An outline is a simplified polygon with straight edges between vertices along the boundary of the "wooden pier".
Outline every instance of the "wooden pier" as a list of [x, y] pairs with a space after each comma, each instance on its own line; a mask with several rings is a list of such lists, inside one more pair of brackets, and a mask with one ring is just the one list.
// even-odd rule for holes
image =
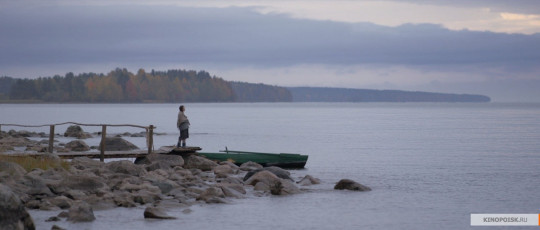
[[[149, 153], [145, 150], [133, 150], [129, 151], [108, 151], [103, 154], [103, 156], [101, 152], [63, 152], [53, 153], [62, 159], [72, 159], [78, 157], [86, 157], [96, 159], [104, 159], [119, 158], [117, 159], [126, 158], [135, 158], [147, 156]], [[152, 153], [165, 154], [170, 154], [175, 155], [186, 156], [195, 153], [202, 148], [198, 147], [172, 148], [167, 147], [152, 151]], [[9, 156], [18, 157], [28, 157], [26, 156], [35, 157], [39, 157], [44, 156], [51, 153], [11, 153], [5, 155]]]

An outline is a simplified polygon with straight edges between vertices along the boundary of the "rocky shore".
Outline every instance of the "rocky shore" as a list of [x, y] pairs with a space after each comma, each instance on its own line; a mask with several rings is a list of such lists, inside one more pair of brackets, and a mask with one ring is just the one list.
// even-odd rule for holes
[[[155, 153], [147, 156], [136, 163], [126, 160], [113, 161], [106, 163], [83, 157], [72, 159], [67, 170], [61, 167], [44, 170], [38, 168], [27, 171], [16, 163], [0, 160], [0, 225], [0, 229], [35, 229], [35, 224], [25, 209], [34, 209], [58, 211], [58, 215], [50, 217], [48, 221], [58, 222], [52, 229], [61, 229], [62, 221], [79, 222], [95, 221], [93, 210], [108, 209], [118, 207], [147, 207], [142, 215], [146, 218], [169, 219], [178, 218], [167, 214], [167, 208], [186, 208], [196, 204], [207, 203], [229, 203], [234, 199], [239, 199], [250, 196], [281, 196], [297, 194], [309, 190], [309, 186], [320, 183], [319, 179], [309, 175], [295, 179], [291, 177], [290, 172], [277, 167], [266, 167], [250, 162], [238, 166], [230, 162], [215, 162], [196, 155], [184, 156], [159, 154]], [[350, 180], [341, 180], [334, 189], [345, 189], [369, 192], [369, 188]], [[0, 141], [7, 139], [18, 139], [4, 132], [0, 137]], [[47, 154], [48, 159], [61, 160], [53, 154]]]

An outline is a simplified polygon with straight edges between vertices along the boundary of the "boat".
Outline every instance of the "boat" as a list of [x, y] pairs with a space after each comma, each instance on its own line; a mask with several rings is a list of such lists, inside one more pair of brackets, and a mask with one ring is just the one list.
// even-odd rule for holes
[[271, 166], [275, 166], [283, 168], [304, 168], [308, 158], [308, 155], [304, 155], [292, 153], [270, 153], [254, 152], [242, 151], [230, 150], [226, 149], [219, 152], [220, 153], [199, 152], [195, 153], [198, 155], [203, 156], [211, 160], [220, 161], [229, 161], [237, 165], [240, 165], [247, 162], [251, 161], [259, 164], [265, 167]]
[[265, 167], [271, 166], [275, 166], [283, 168], [304, 168], [308, 158], [308, 155], [304, 155], [293, 153], [272, 153], [254, 152], [230, 150], [222, 150], [218, 153], [204, 152], [199, 152], [200, 147], [186, 147], [164, 146], [159, 149], [165, 154], [172, 154], [186, 156], [193, 154], [205, 157], [208, 159], [215, 161], [229, 161], [239, 166], [244, 163], [251, 161], [259, 164]]

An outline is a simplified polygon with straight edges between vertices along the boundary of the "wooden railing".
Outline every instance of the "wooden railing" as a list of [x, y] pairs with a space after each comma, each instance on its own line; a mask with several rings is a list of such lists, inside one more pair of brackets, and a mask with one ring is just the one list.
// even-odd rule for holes
[[105, 146], [105, 141], [107, 130], [107, 126], [114, 127], [132, 127], [145, 129], [147, 134], [146, 137], [147, 140], [148, 154], [152, 153], [153, 143], [153, 131], [156, 127], [152, 125], [147, 126], [143, 126], [130, 124], [86, 124], [74, 122], [65, 122], [63, 123], [54, 124], [38, 125], [31, 125], [9, 124], [0, 124], [0, 132], [2, 127], [3, 126], [26, 127], [31, 128], [50, 127], [48, 150], [49, 153], [53, 153], [54, 146], [55, 126], [73, 124], [71, 125], [88, 126], [101, 126], [102, 128], [101, 136], [100, 153], [100, 160], [104, 162]]

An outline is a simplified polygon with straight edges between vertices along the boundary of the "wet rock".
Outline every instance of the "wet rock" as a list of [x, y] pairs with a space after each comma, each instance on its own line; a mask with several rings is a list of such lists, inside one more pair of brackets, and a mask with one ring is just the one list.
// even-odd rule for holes
[[370, 190], [372, 189], [367, 186], [365, 186], [354, 181], [349, 179], [342, 179], [335, 185], [334, 189], [339, 190], [344, 190], [363, 191], [372, 191]]
[[65, 230], [65, 229], [59, 226], [55, 225], [54, 224], [51, 228], [51, 230]]
[[84, 141], [78, 140], [73, 140], [75, 141], [68, 142], [65, 146], [65, 147], [70, 149], [73, 151], [89, 151], [90, 149], [90, 148]]
[[65, 196], [61, 195], [63, 196], [59, 196], [49, 199], [48, 202], [53, 205], [62, 209], [66, 209], [70, 208], [73, 202], [74, 201], [70, 199]]
[[207, 189], [197, 197], [197, 200], [202, 200], [206, 202], [207, 203], [226, 203], [226, 201], [222, 198], [225, 198], [225, 194], [223, 192], [221, 188], [217, 187], [211, 187]]
[[53, 216], [44, 221], [49, 222], [54, 222], [62, 220], [60, 218], [56, 216]]
[[245, 181], [245, 184], [253, 185], [255, 190], [261, 191], [265, 191], [269, 192], [274, 195], [286, 195], [300, 193], [300, 191], [293, 182], [287, 179], [281, 179], [271, 172], [266, 170], [261, 170], [263, 171], [258, 172]]
[[73, 125], [68, 127], [64, 134], [64, 137], [74, 137], [80, 139], [84, 139], [93, 137], [88, 133], [84, 132], [82, 128], [80, 126], [76, 125]]
[[176, 219], [176, 217], [171, 216], [166, 213], [163, 209], [156, 207], [147, 207], [144, 212], [144, 218], [161, 219]]
[[68, 215], [68, 221], [77, 222], [90, 222], [95, 220], [96, 219], [94, 215], [92, 207], [88, 204], [84, 202], [78, 202], [73, 205], [69, 210]]
[[250, 177], [257, 173], [261, 171], [268, 171], [272, 173], [278, 177], [284, 179], [291, 180], [289, 181], [294, 181], [290, 176], [290, 172], [287, 171], [278, 167], [272, 166], [268, 167], [254, 170], [247, 173], [244, 177], [244, 181], [248, 180]]
[[217, 166], [217, 163], [213, 161], [206, 159], [206, 158], [193, 155], [192, 155], [188, 157], [187, 158], [184, 167], [184, 168], [189, 169], [199, 169], [203, 171], [210, 171], [215, 167]]
[[0, 228], [5, 229], [35, 229], [34, 223], [31, 217], [26, 210], [19, 197], [14, 194], [10, 188], [0, 183]]
[[259, 164], [254, 162], [249, 161], [249, 162], [244, 163], [240, 166], [240, 170], [245, 171], [252, 171], [254, 170], [263, 168], [264, 167]]
[[320, 179], [312, 177], [311, 175], [307, 175], [303, 178], [298, 182], [297, 182], [299, 185], [306, 186], [317, 184], [320, 184]]
[[[105, 151], [127, 151], [139, 149], [137, 146], [130, 142], [119, 137], [109, 137], [105, 138]], [[104, 143], [100, 143], [100, 145], [102, 144]]]
[[219, 183], [215, 185], [220, 188], [222, 188], [221, 189], [223, 193], [226, 197], [239, 198], [243, 198], [246, 193], [247, 193], [243, 186], [240, 184], [223, 183]]

